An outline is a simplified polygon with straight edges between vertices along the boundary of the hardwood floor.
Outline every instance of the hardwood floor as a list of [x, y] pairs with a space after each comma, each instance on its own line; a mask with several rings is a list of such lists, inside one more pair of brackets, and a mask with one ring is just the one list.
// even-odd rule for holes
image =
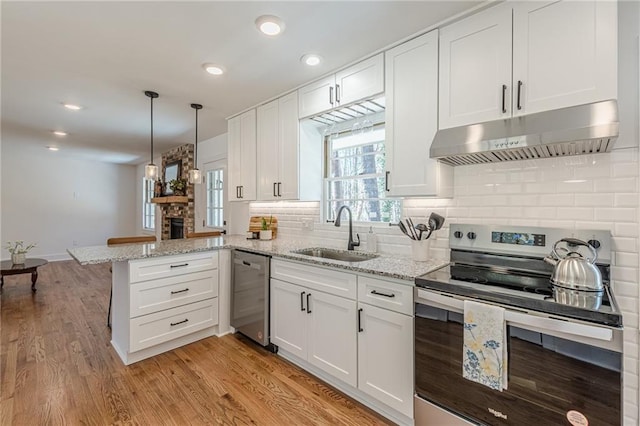
[[6, 277], [0, 305], [0, 425], [82, 424], [87, 425], [119, 424], [152, 425], [250, 424], [263, 425], [374, 425], [391, 423], [295, 366], [240, 336], [210, 338], [129, 366], [124, 366], [110, 345], [110, 331], [106, 326], [110, 278], [109, 265], [80, 266], [75, 261], [51, 262], [39, 269], [38, 292], [32, 295], [29, 275]]

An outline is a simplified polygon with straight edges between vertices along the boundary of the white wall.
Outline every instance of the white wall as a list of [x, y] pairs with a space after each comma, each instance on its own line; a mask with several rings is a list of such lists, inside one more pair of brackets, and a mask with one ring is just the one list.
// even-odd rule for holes
[[[132, 184], [135, 174], [135, 166], [118, 165], [66, 157], [63, 150], [56, 152], [41, 149], [25, 151], [20, 145], [5, 141], [2, 142], [1, 183], [1, 239], [3, 247], [6, 241], [20, 240], [37, 243], [37, 247], [31, 251], [30, 255], [55, 260], [70, 258], [65, 249], [76, 246], [104, 245], [108, 237], [133, 234], [135, 227], [135, 189]], [[3, 248], [1, 258], [9, 259], [9, 253]]]

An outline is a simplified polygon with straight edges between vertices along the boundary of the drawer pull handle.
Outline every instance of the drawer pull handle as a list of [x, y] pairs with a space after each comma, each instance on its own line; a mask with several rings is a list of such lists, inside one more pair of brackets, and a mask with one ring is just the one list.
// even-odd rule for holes
[[184, 319], [184, 320], [176, 322], [177, 323], [170, 323], [171, 326], [174, 326], [185, 323], [189, 321], [188, 319]]
[[185, 267], [189, 265], [189, 263], [183, 263], [185, 264], [174, 265], [170, 265], [170, 268], [174, 268]]
[[363, 310], [361, 307], [360, 309], [358, 309], [357, 323], [358, 327], [358, 332], [362, 332], [364, 331], [362, 327], [361, 320], [361, 314]]
[[189, 288], [185, 288], [185, 289], [175, 291], [171, 291], [172, 296], [173, 294], [177, 294], [185, 292], [188, 292], [189, 290]]
[[390, 298], [394, 298], [395, 296], [395, 294], [388, 294], [376, 291], [377, 290], [373, 290], [372, 289], [371, 294], [378, 295]]
[[307, 293], [305, 292], [301, 292], [300, 297], [301, 312], [306, 310], [304, 306], [304, 295]]
[[307, 307], [306, 306], [307, 314], [313, 313], [312, 312], [310, 308], [310, 301], [311, 293], [309, 293], [306, 295], [306, 299]]

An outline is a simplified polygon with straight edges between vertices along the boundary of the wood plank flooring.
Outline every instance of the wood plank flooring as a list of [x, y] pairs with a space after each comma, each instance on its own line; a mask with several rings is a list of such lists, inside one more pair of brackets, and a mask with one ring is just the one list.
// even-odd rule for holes
[[110, 331], [106, 326], [110, 279], [109, 265], [80, 266], [75, 261], [51, 262], [39, 269], [38, 292], [32, 295], [29, 274], [6, 277], [0, 300], [0, 425], [102, 425], [106, 424], [131, 425], [375, 425], [392, 423], [293, 365], [240, 336], [213, 337], [125, 367], [110, 345]]

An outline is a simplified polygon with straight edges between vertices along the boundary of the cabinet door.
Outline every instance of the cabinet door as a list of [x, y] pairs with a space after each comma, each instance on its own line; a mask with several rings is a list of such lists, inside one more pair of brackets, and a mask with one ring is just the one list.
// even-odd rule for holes
[[365, 99], [380, 93], [384, 92], [384, 64], [383, 53], [369, 59], [363, 61], [345, 70], [338, 72], [335, 79], [336, 85], [336, 102], [342, 105], [346, 105], [359, 100]]
[[279, 134], [280, 138], [279, 157], [277, 162], [279, 166], [279, 176], [277, 192], [279, 199], [290, 200], [295, 200], [299, 198], [299, 131], [298, 108], [298, 93], [294, 92], [279, 99]]
[[241, 175], [242, 179], [240, 195], [243, 201], [251, 201], [256, 199], [256, 134], [256, 110], [254, 109], [245, 113], [240, 116], [241, 130], [241, 148], [242, 154]]
[[278, 168], [280, 155], [279, 132], [279, 102], [276, 100], [257, 108], [257, 180], [258, 184], [257, 195], [257, 200], [273, 200], [278, 198], [277, 191], [277, 184], [279, 180], [279, 172]]
[[288, 283], [272, 278], [270, 281], [270, 326], [271, 342], [302, 359], [307, 359], [307, 325], [306, 296], [309, 292], [303, 287]]
[[241, 134], [241, 121], [240, 116], [237, 116], [228, 120], [228, 160], [229, 164], [228, 173], [228, 181], [229, 201], [235, 201], [240, 200], [240, 193], [239, 188], [242, 181], [241, 173], [242, 169]]
[[303, 118], [311, 116], [330, 109], [334, 107], [335, 99], [334, 85], [335, 83], [334, 75], [331, 76], [303, 87], [298, 90], [299, 104], [298, 114], [299, 118]]
[[503, 118], [511, 116], [511, 77], [512, 55], [512, 12], [511, 5], [507, 3], [473, 15], [461, 21], [440, 29], [440, 55], [439, 128], [446, 128]]
[[391, 407], [412, 418], [413, 415], [413, 317], [364, 304], [359, 304], [361, 329], [358, 335], [358, 385], [359, 389]]
[[436, 30], [385, 52], [386, 121], [386, 167], [388, 179], [387, 186], [392, 196], [451, 196], [452, 168], [429, 158], [429, 150], [438, 125], [438, 31]]
[[307, 361], [312, 364], [348, 384], [352, 386], [357, 386], [357, 341], [356, 302], [332, 295], [313, 290], [308, 307], [308, 339], [309, 349]]
[[[514, 115], [525, 114], [617, 98], [617, 2], [586, 1], [514, 2], [513, 69]], [[520, 87], [520, 103], [518, 106], [518, 87]]]

